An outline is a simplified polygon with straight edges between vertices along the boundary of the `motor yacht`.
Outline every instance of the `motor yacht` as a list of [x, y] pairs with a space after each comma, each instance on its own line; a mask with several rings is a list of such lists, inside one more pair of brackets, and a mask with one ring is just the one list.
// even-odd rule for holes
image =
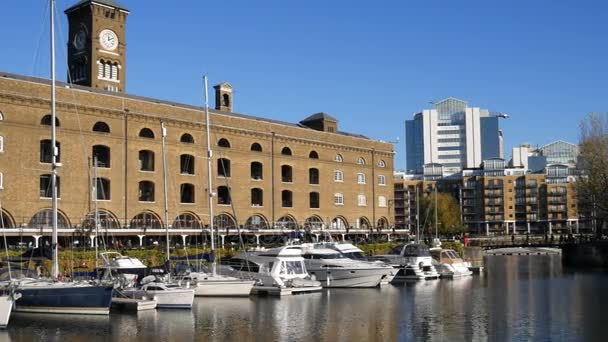
[[365, 262], [380, 266], [390, 267], [390, 273], [385, 276], [381, 281], [380, 285], [386, 285], [392, 282], [399, 271], [399, 265], [392, 265], [384, 261], [378, 260], [365, 256], [365, 253], [361, 249], [350, 243], [345, 243], [331, 242], [329, 243], [324, 243], [324, 246], [328, 248], [333, 249], [341, 253], [344, 257], [362, 262]]
[[229, 274], [236, 274], [236, 271], [228, 266], [219, 266], [222, 274], [218, 273], [217, 266], [215, 271], [212, 269], [200, 268], [196, 271], [187, 270], [179, 277], [181, 282], [189, 282], [191, 287], [195, 290], [195, 296], [234, 297], [238, 297], [249, 296], [256, 281], [252, 279], [243, 279]]
[[433, 263], [442, 278], [454, 278], [472, 275], [472, 271], [469, 270], [469, 266], [454, 250], [448, 249], [435, 248], [430, 250], [433, 259]]
[[386, 261], [400, 269], [393, 281], [396, 282], [400, 282], [408, 280], [418, 280], [435, 279], [439, 278], [439, 274], [436, 269], [433, 263], [429, 248], [426, 245], [412, 243], [410, 244], [401, 245], [392, 249], [389, 254], [375, 256], [375, 258]]
[[138, 288], [131, 288], [123, 289], [119, 292], [127, 298], [156, 300], [156, 308], [163, 308], [191, 309], [194, 301], [194, 289], [182, 287], [180, 284], [174, 283], [166, 283], [161, 281], [155, 276], [146, 276], [142, 281], [142, 285]]

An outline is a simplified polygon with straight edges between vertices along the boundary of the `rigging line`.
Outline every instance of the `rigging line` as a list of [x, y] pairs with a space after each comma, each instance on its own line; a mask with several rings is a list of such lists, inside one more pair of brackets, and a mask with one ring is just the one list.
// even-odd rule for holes
[[43, 37], [46, 37], [45, 32], [48, 25], [47, 20], [48, 22], [49, 1], [43, 0], [41, 1], [45, 3], [44, 11], [42, 13], [42, 20], [39, 21], [43, 24], [42, 25], [39, 31], [38, 37], [38, 41], [36, 45], [30, 70], [31, 70], [32, 74], [36, 74], [35, 66], [37, 65], [37, 62], [40, 55], [40, 46], [42, 45]]
[[4, 242], [4, 246], [7, 260], [7, 267], [10, 281], [12, 278], [10, 262], [8, 259], [9, 257], [8, 248], [5, 229], [4, 222], [4, 214], [3, 212], [1, 198], [0, 201], [0, 228], [2, 229], [2, 233]]

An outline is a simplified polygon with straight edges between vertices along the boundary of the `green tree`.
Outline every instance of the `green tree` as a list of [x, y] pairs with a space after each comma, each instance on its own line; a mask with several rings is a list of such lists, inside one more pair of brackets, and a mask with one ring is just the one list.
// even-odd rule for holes
[[[456, 235], [464, 232], [464, 227], [462, 224], [459, 204], [455, 198], [449, 194], [439, 192], [437, 195], [437, 203], [438, 231], [439, 235]], [[431, 192], [421, 198], [420, 207], [420, 221], [425, 233], [434, 236], [435, 234], [435, 192]]]

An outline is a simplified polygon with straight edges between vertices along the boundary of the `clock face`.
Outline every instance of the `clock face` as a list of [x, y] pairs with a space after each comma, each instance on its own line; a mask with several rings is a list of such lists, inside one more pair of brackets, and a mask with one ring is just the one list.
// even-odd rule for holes
[[80, 30], [74, 37], [73, 41], [73, 45], [75, 49], [79, 50], [83, 50], [86, 44], [86, 33], [84, 30]]
[[111, 51], [116, 49], [118, 45], [118, 38], [116, 34], [112, 31], [107, 29], [103, 30], [102, 30], [99, 36], [101, 46], [106, 50], [107, 50]]

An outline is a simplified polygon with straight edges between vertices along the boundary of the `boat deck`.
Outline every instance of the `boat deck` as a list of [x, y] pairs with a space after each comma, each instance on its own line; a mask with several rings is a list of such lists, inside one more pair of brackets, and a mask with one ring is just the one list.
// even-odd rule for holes
[[151, 310], [156, 309], [157, 303], [155, 300], [142, 299], [132, 298], [121, 298], [114, 297], [112, 300], [112, 306], [117, 308], [129, 310], [138, 311]]

